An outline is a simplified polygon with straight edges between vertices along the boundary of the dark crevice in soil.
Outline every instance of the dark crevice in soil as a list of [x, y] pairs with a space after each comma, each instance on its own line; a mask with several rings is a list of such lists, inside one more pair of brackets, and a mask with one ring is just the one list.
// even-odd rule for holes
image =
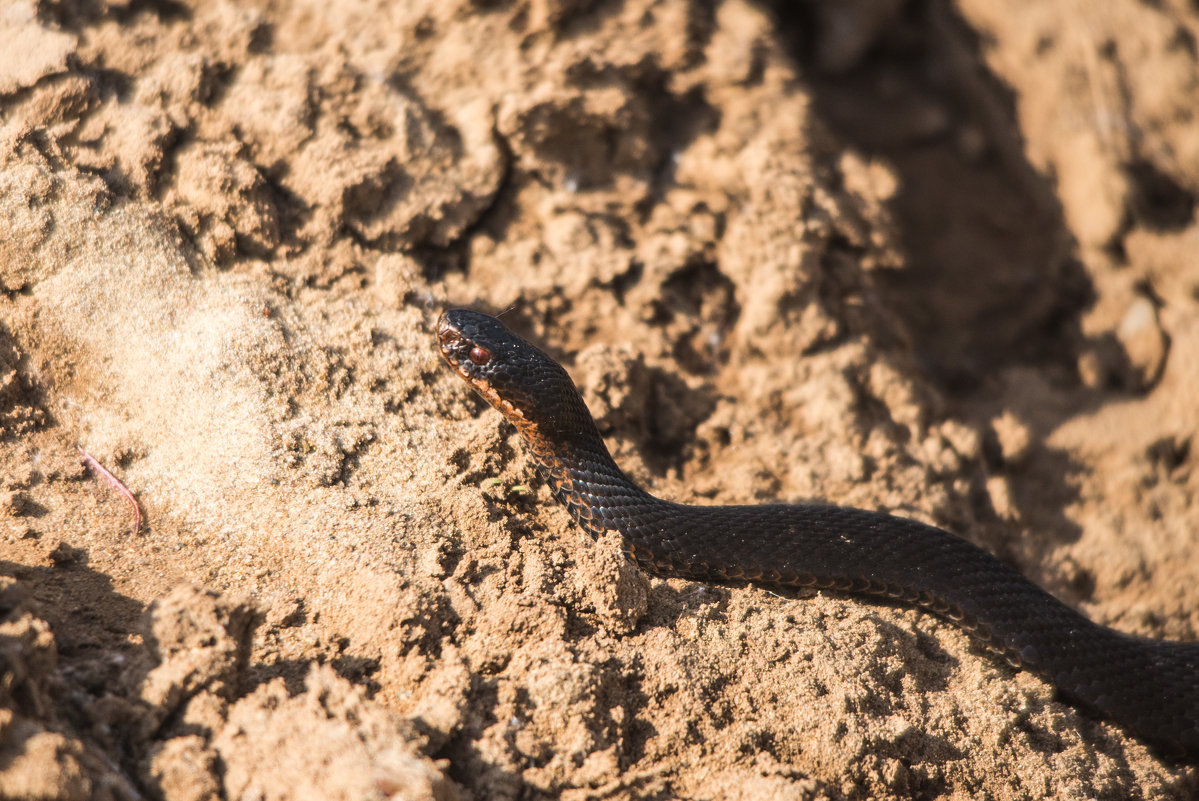
[[1073, 255], [1073, 242], [1050, 184], [1025, 159], [1012, 101], [998, 80], [987, 71], [972, 32], [940, 1], [912, 2], [852, 66], [834, 74], [816, 58], [820, 25], [807, 4], [776, 4], [777, 17], [813, 93], [818, 113], [844, 142], [869, 157], [881, 159], [897, 173], [901, 189], [892, 204], [906, 258], [903, 268], [875, 274], [884, 305], [896, 313], [912, 336], [917, 357], [928, 377], [949, 394], [982, 390], [988, 377], [1012, 363], [1049, 367], [1061, 380], [1072, 381], [1079, 342], [1079, 314], [1092, 301], [1091, 285]]

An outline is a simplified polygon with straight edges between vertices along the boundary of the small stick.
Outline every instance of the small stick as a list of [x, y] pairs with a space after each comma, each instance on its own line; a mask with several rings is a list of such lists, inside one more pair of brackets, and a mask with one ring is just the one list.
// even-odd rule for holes
[[140, 530], [143, 518], [137, 499], [133, 494], [122, 482], [81, 447], [77, 446], [77, 450], [81, 453], [86, 463], [122, 495], [132, 508], [134, 517], [132, 532], [135, 537]]

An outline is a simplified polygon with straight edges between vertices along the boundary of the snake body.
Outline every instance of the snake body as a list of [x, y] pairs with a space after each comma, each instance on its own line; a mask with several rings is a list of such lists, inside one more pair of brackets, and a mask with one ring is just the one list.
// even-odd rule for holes
[[627, 555], [651, 572], [700, 580], [747, 581], [782, 588], [817, 588], [872, 595], [918, 605], [954, 621], [1010, 662], [1041, 675], [1074, 700], [1146, 739], [1173, 756], [1199, 760], [1199, 644], [1141, 639], [1092, 622], [995, 557], [954, 534], [912, 520], [861, 509], [828, 505], [696, 506], [661, 501], [634, 484], [615, 463], [570, 376], [551, 357], [509, 331], [497, 318], [458, 308], [444, 313], [437, 328], [442, 355], [455, 371], [518, 428], [557, 500], [564, 504], [578, 524], [593, 535], [619, 532]]

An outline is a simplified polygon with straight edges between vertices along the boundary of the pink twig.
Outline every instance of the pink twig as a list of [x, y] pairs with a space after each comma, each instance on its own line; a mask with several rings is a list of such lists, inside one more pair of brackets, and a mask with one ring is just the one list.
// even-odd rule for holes
[[132, 507], [134, 518], [132, 533], [135, 537], [140, 530], [143, 518], [137, 499], [127, 487], [108, 470], [82, 448], [77, 446], [86, 463], [120, 493]]

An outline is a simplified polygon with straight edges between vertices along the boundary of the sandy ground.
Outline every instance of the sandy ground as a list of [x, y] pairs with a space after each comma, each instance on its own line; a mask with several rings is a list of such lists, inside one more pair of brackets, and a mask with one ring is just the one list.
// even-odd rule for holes
[[[1188, 798], [1199, 792], [1198, 772], [1056, 699], [1052, 687], [983, 653], [953, 626], [918, 611], [829, 594], [793, 595], [651, 577], [625, 563], [615, 540], [588, 541], [535, 477], [517, 435], [438, 362], [431, 327], [442, 308], [458, 304], [495, 312], [568, 364], [625, 469], [659, 495], [695, 503], [825, 499], [934, 521], [992, 550], [1092, 617], [1138, 635], [1199, 639], [1199, 216], [1199, 11], [1183, 0], [884, 2], [763, 7], [744, 0], [534, 0], [507, 2], [8, 0], [0, 9], [0, 702], [0, 797], [16, 799], [886, 799]], [[122, 497], [83, 463], [80, 447], [125, 481], [146, 513], [139, 532]]]

